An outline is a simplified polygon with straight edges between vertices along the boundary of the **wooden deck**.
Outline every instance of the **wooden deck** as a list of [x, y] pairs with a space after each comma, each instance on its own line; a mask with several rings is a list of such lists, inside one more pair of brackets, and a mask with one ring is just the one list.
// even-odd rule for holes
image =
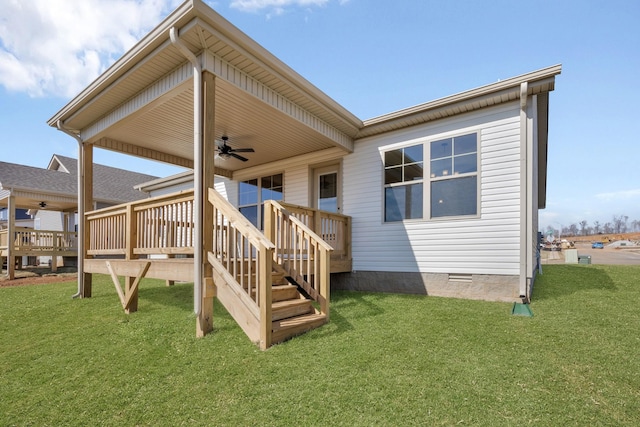
[[[38, 230], [21, 227], [17, 227], [13, 232], [13, 237], [10, 239], [8, 229], [0, 230], [0, 266], [4, 264], [5, 258], [11, 258], [14, 260], [24, 256], [51, 256], [52, 260], [51, 267], [53, 272], [57, 270], [57, 257], [77, 257], [77, 233], [51, 230]], [[8, 269], [10, 276], [13, 269]], [[14, 245], [8, 245], [11, 240]], [[9, 265], [11, 261], [6, 262]]]
[[[265, 232], [258, 230], [234, 207], [214, 190], [209, 188], [208, 200], [213, 209], [206, 227], [204, 246], [206, 253], [203, 260], [206, 264], [202, 295], [212, 309], [212, 297], [216, 296], [243, 329], [249, 338], [264, 349], [275, 343], [325, 323], [329, 320], [329, 305], [330, 273], [351, 271], [350, 236], [350, 217], [272, 201], [265, 202]], [[85, 216], [85, 239], [84, 274], [110, 274], [124, 309], [128, 312], [137, 311], [137, 296], [141, 279], [146, 277], [174, 281], [193, 282], [195, 273], [194, 250], [193, 190], [88, 212]], [[290, 287], [296, 291], [285, 299], [272, 295], [281, 291], [281, 287]], [[121, 286], [119, 277], [125, 277], [125, 287]], [[311, 305], [310, 301], [316, 301], [318, 310]]]

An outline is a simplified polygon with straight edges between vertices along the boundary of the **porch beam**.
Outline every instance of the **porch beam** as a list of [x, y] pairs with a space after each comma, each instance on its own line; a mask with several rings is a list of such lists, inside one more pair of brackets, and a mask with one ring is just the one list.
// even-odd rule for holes
[[201, 207], [202, 232], [201, 247], [196, 249], [201, 253], [202, 273], [201, 310], [198, 317], [197, 330], [197, 336], [203, 336], [213, 330], [213, 295], [216, 291], [210, 292], [207, 288], [216, 286], [212, 281], [213, 274], [211, 265], [207, 259], [206, 254], [213, 250], [213, 225], [214, 217], [212, 204], [208, 202], [208, 194], [209, 188], [214, 188], [215, 170], [214, 158], [216, 153], [215, 136], [215, 92], [216, 79], [214, 75], [204, 70], [202, 76], [202, 100], [203, 104], [202, 113], [202, 157], [201, 161], [202, 175], [202, 184], [200, 188], [195, 190], [200, 192]]
[[11, 193], [8, 198], [8, 207], [7, 211], [8, 215], [8, 223], [7, 246], [7, 275], [10, 281], [15, 278], [15, 256], [14, 252], [15, 250], [15, 198]]
[[[89, 223], [84, 213], [93, 210], [93, 145], [83, 143], [80, 145], [81, 157], [81, 161], [78, 167], [82, 172], [79, 189], [82, 194], [82, 210], [79, 209], [79, 216], [78, 221], [82, 223], [78, 239], [83, 241], [83, 245], [79, 245], [78, 258], [78, 263], [83, 262], [84, 259], [91, 258], [87, 253], [88, 248], [90, 248], [91, 236], [90, 234]], [[92, 274], [83, 271], [82, 275], [81, 298], [90, 298], [92, 293]], [[82, 253], [79, 249], [82, 248]]]

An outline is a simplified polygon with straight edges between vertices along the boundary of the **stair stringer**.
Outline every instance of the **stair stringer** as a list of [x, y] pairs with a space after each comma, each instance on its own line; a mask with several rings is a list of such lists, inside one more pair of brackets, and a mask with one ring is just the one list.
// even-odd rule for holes
[[216, 295], [218, 299], [236, 322], [242, 329], [252, 342], [256, 343], [260, 343], [260, 314], [258, 305], [254, 302], [240, 286], [232, 275], [227, 271], [222, 263], [210, 252], [208, 254], [208, 260], [212, 267], [213, 271], [213, 280], [216, 287]]

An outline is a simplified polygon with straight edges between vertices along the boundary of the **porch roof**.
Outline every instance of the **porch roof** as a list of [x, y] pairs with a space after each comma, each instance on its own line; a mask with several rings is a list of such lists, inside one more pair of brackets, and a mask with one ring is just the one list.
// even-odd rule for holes
[[48, 125], [55, 127], [59, 121], [68, 129], [80, 135], [83, 140], [100, 147], [191, 168], [193, 164], [193, 67], [170, 39], [170, 29], [176, 27], [181, 41], [199, 58], [204, 69], [216, 74], [215, 117], [215, 138], [227, 135], [231, 146], [255, 148], [255, 152], [246, 163], [231, 159], [222, 166], [231, 171], [301, 154], [338, 146], [349, 152], [352, 148], [352, 139], [362, 125], [361, 121], [223, 18], [200, 0], [187, 0], [128, 52], [49, 120]]

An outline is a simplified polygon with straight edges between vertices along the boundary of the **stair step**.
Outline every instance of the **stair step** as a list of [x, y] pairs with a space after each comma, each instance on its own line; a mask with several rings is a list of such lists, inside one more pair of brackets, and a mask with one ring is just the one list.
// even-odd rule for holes
[[327, 322], [325, 314], [310, 313], [305, 315], [272, 322], [272, 342], [277, 343], [321, 326]]
[[300, 298], [300, 295], [296, 286], [288, 284], [284, 285], [276, 285], [272, 286], [272, 302], [274, 302]]
[[280, 301], [272, 303], [272, 321], [280, 320], [302, 315], [307, 314], [313, 311], [313, 308], [310, 300], [302, 299], [298, 298], [284, 301]]

